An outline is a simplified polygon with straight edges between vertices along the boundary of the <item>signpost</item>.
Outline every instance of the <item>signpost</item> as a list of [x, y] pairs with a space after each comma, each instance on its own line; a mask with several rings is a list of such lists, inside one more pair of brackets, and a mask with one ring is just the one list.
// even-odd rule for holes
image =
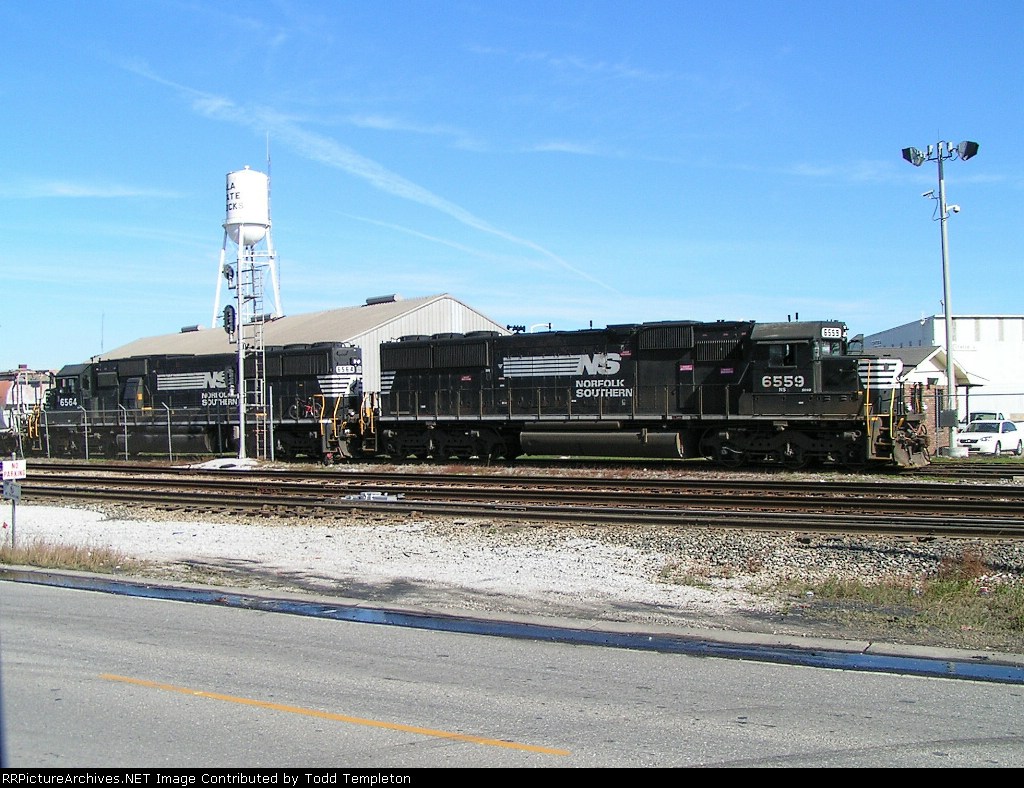
[[3, 490], [3, 498], [11, 501], [11, 544], [12, 550], [16, 545], [16, 506], [21, 497], [21, 486], [17, 480], [26, 478], [26, 464], [24, 459], [16, 459], [12, 454], [12, 459], [0, 461], [0, 470], [2, 470]]

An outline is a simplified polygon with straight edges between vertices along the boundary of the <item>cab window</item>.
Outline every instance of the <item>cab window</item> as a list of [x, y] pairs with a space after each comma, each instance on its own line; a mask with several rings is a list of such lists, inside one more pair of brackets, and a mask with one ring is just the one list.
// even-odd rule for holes
[[797, 365], [801, 359], [799, 350], [801, 346], [791, 343], [776, 343], [768, 346], [768, 360], [769, 366], [776, 367], [792, 367]]

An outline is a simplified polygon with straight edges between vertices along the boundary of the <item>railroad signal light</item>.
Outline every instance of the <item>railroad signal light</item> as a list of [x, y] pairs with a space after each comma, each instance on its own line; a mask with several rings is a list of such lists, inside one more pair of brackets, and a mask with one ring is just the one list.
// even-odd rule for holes
[[236, 311], [234, 306], [230, 305], [225, 306], [223, 313], [223, 323], [224, 329], [227, 334], [232, 335], [235, 333], [236, 325]]

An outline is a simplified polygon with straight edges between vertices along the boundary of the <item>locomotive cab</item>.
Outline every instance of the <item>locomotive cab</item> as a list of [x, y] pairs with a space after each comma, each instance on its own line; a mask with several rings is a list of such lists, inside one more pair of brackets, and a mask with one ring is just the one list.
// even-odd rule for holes
[[55, 385], [46, 392], [45, 406], [47, 411], [75, 411], [80, 409], [88, 398], [91, 388], [91, 365], [87, 364], [65, 365], [55, 376]]
[[863, 398], [860, 391], [857, 360], [846, 354], [847, 326], [837, 322], [811, 321], [807, 322], [758, 324], [753, 330], [749, 395], [745, 395], [741, 412], [747, 414], [820, 417], [825, 418], [856, 415], [862, 406]]

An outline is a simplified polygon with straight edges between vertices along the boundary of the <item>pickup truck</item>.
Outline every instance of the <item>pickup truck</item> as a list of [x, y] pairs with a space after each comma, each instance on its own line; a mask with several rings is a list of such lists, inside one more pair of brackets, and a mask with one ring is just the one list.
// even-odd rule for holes
[[1024, 454], [1024, 431], [1015, 422], [1003, 419], [982, 419], [973, 421], [956, 433], [955, 440], [958, 447], [967, 450], [968, 454], [990, 454], [997, 457], [1004, 452], [1009, 452], [1019, 457]]

